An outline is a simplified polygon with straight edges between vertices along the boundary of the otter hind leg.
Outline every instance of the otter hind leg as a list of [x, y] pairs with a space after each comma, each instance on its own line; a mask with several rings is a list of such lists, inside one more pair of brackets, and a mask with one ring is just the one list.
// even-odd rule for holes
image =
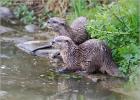
[[106, 70], [107, 74], [111, 75], [109, 76], [114, 76], [119, 77], [120, 76], [119, 73], [120, 73], [118, 68], [114, 67], [113, 67], [109, 68], [109, 70]]
[[120, 73], [118, 68], [111, 66], [112, 67], [108, 66], [107, 67], [103, 67], [99, 70], [103, 73], [106, 73], [111, 76], [114, 76], [119, 77], [119, 73]]

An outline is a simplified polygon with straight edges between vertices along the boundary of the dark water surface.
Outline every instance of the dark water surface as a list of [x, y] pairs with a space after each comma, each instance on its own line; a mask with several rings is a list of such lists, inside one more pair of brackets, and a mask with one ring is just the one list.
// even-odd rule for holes
[[0, 70], [0, 100], [136, 100], [134, 99], [139, 100], [137, 96], [138, 92], [135, 93], [135, 92], [131, 95], [129, 95], [128, 91], [124, 91], [126, 92], [120, 90], [122, 86], [120, 85], [121, 81], [122, 80], [110, 81], [108, 82], [106, 81], [98, 83], [94, 83], [89, 80], [83, 78], [80, 80], [75, 79], [71, 78], [67, 78], [61, 77], [61, 75], [55, 77], [54, 73], [51, 74], [53, 68], [54, 68], [52, 64], [50, 63], [48, 59], [39, 57], [32, 56], [20, 50], [16, 47], [14, 42], [5, 41], [1, 40], [1, 48], [0, 55], [1, 53]]

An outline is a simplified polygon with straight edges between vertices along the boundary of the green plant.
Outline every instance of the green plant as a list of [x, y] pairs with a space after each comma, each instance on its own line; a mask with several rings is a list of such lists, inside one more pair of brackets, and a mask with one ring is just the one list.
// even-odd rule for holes
[[18, 18], [25, 24], [30, 24], [35, 23], [33, 22], [37, 19], [36, 18], [34, 14], [34, 11], [32, 10], [33, 11], [29, 11], [28, 7], [24, 4], [20, 4], [17, 8], [16, 7], [15, 14], [17, 17]]
[[12, 1], [14, 0], [0, 0], [0, 6], [8, 6], [12, 5]]
[[[119, 0], [118, 3], [113, 4], [104, 6], [103, 7], [99, 6], [95, 7], [96, 11], [94, 19], [90, 21], [89, 25], [87, 26], [87, 30], [90, 34], [91, 33], [92, 38], [97, 38], [106, 41], [112, 50], [112, 54], [120, 69], [124, 74], [129, 76], [129, 78], [132, 78], [132, 76], [136, 75], [137, 71], [137, 70], [139, 67], [139, 63], [140, 59], [139, 54], [140, 49], [139, 44], [139, 40], [138, 21], [139, 17], [137, 11], [138, 13], [137, 4], [137, 0]], [[127, 2], [129, 2], [129, 5], [127, 5]]]
[[37, 19], [37, 23], [38, 22], [41, 29], [45, 29], [44, 24], [47, 20], [49, 18], [56, 15], [53, 14], [55, 13], [50, 12], [46, 9], [42, 12], [41, 17], [40, 15]]
[[81, 15], [81, 11], [86, 8], [86, 1], [84, 0], [71, 0], [72, 6], [72, 8], [75, 14], [75, 18], [76, 17]]
[[109, 2], [109, 0], [75, 0], [71, 0], [71, 7], [72, 11], [67, 14], [67, 19], [69, 19], [71, 21], [75, 19], [76, 17], [80, 16], [84, 16], [90, 19], [92, 19], [96, 16], [95, 15], [97, 9], [95, 7], [99, 5], [101, 6], [101, 5], [100, 1], [106, 2], [104, 1]]

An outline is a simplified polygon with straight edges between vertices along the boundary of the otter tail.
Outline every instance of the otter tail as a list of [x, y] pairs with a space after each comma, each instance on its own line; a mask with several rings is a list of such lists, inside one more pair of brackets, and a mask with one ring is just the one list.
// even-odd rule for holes
[[107, 66], [106, 71], [107, 74], [111, 76], [114, 76], [119, 77], [120, 76], [120, 72], [116, 65], [113, 64], [113, 66]]
[[107, 45], [104, 44], [103, 48], [101, 49], [103, 49], [102, 53], [103, 57], [102, 59], [103, 63], [101, 68], [101, 72], [107, 73], [108, 75], [112, 76], [121, 77], [122, 74], [121, 73], [118, 68], [118, 67], [114, 61], [113, 60], [111, 50], [108, 46], [107, 48]]
[[106, 73], [111, 76], [120, 77], [120, 73], [119, 69], [115, 66], [103, 66], [105, 67], [101, 67], [100, 71], [103, 73]]

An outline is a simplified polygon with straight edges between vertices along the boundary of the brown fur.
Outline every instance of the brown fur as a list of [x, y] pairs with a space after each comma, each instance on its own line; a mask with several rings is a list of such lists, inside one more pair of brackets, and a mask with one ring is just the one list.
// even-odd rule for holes
[[51, 29], [59, 34], [58, 35], [66, 36], [71, 38], [74, 42], [77, 46], [78, 45], [84, 42], [89, 39], [89, 37], [87, 33], [85, 28], [87, 23], [87, 19], [84, 17], [80, 17], [73, 21], [72, 25], [70, 26], [68, 25], [64, 19], [56, 17], [52, 17], [54, 18], [50, 18], [47, 22], [47, 24], [49, 28], [53, 28]]
[[68, 37], [64, 36], [59, 36], [55, 38], [54, 37], [53, 45], [60, 49], [60, 53], [62, 57], [67, 69], [73, 71], [81, 70], [85, 70], [87, 73], [91, 73], [97, 71], [99, 71], [103, 73], [106, 73], [112, 76], [118, 76], [119, 72], [119, 71], [116, 64], [114, 63], [111, 55], [111, 51], [107, 45], [103, 42], [99, 40], [95, 39], [90, 39], [83, 43], [78, 46]]
[[[58, 33], [58, 37], [60, 35], [69, 37], [74, 41], [76, 45], [78, 45], [84, 42], [89, 39], [89, 37], [86, 31], [86, 27], [87, 21], [86, 17], [79, 17], [75, 19], [71, 25], [71, 26], [68, 25], [64, 19], [56, 17], [52, 17], [54, 18], [50, 18], [47, 22], [47, 24], [46, 22], [48, 28], [50, 28], [54, 31]], [[35, 52], [39, 50], [44, 49], [51, 48], [51, 43], [50, 45], [43, 47], [36, 48], [36, 49], [32, 51], [32, 54], [35, 55]], [[57, 58], [57, 54], [56, 56], [53, 56]]]

